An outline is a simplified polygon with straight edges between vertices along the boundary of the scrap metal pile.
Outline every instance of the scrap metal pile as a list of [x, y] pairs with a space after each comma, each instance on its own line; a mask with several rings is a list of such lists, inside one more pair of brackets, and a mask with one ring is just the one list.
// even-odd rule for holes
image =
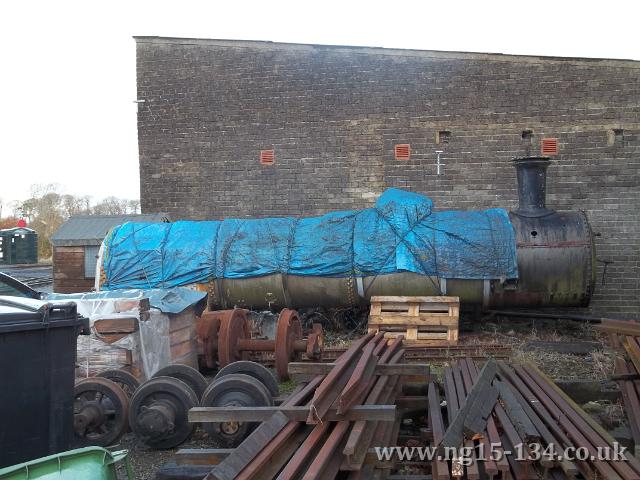
[[401, 392], [404, 375], [421, 374], [424, 379], [428, 377], [428, 366], [401, 363], [404, 355], [403, 338], [399, 337], [389, 344], [381, 333], [367, 335], [358, 340], [332, 364], [299, 364], [298, 375], [307, 377], [309, 381], [301, 384], [279, 407], [260, 409], [246, 409], [229, 407], [191, 409], [190, 419], [197, 421], [218, 421], [234, 419], [255, 420], [262, 418], [264, 422], [239, 446], [210, 471], [206, 478], [218, 480], [236, 478], [253, 479], [335, 478], [340, 471], [351, 472], [349, 478], [375, 478], [389, 472], [389, 464], [370, 462], [370, 449], [375, 446], [396, 445], [401, 418], [395, 402]]
[[[481, 367], [471, 358], [460, 359], [445, 366], [440, 383], [434, 379], [427, 364], [404, 363], [409, 346], [402, 337], [387, 340], [382, 333], [370, 333], [357, 340], [332, 363], [289, 362], [288, 375], [300, 383], [288, 396], [280, 398], [275, 378], [264, 366], [244, 360], [227, 364], [210, 383], [195, 370], [183, 365], [171, 365], [159, 371], [153, 378], [139, 386], [126, 375], [111, 373], [79, 382], [76, 388], [75, 434], [87, 444], [111, 444], [129, 427], [143, 443], [152, 448], [172, 448], [187, 440], [200, 424], [216, 448], [186, 449], [175, 453], [178, 466], [194, 462], [207, 480], [244, 479], [386, 478], [392, 474], [419, 479], [429, 474], [433, 480], [494, 478], [524, 480], [543, 478], [560, 479], [568, 478], [640, 480], [640, 462], [623, 448], [548, 377], [532, 364], [514, 364], [488, 359]], [[638, 398], [637, 372], [633, 364], [618, 360], [617, 365], [629, 416], [636, 419]], [[109, 382], [117, 383], [128, 395], [114, 394]], [[390, 457], [379, 453], [390, 446]], [[402, 455], [396, 446], [409, 448]], [[178, 474], [161, 478], [187, 478]]]
[[[175, 458], [188, 458], [209, 459], [211, 465], [204, 474], [208, 480], [232, 479], [385, 478], [393, 474], [398, 478], [423, 478], [428, 475], [435, 480], [458, 478], [475, 479], [494, 478], [524, 480], [543, 478], [640, 479], [640, 462], [619, 446], [611, 436], [543, 373], [531, 364], [512, 364], [487, 360], [481, 370], [470, 357], [445, 367], [442, 384], [430, 378], [427, 365], [401, 364], [405, 348], [400, 338], [391, 342], [370, 334], [357, 342], [332, 364], [291, 364], [291, 376], [310, 380], [298, 387], [280, 406], [255, 409], [228, 407], [191, 409], [190, 421], [263, 421], [235, 450], [213, 449], [179, 451]], [[406, 394], [410, 374], [427, 381], [425, 396]], [[398, 455], [381, 458], [376, 448], [398, 446], [408, 447], [401, 462]], [[433, 452], [432, 456], [416, 453], [415, 448]]]

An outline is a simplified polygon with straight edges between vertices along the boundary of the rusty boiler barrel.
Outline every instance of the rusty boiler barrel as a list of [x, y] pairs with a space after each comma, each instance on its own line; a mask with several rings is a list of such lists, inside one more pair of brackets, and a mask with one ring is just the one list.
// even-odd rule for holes
[[517, 282], [495, 284], [492, 290], [490, 304], [494, 307], [506, 306], [513, 307], [532, 306], [580, 307], [588, 305], [595, 286], [595, 252], [594, 237], [585, 213], [577, 211], [559, 212], [546, 207], [546, 171], [551, 162], [548, 157], [524, 157], [512, 161], [517, 170], [519, 207], [509, 215], [515, 232], [519, 277]]

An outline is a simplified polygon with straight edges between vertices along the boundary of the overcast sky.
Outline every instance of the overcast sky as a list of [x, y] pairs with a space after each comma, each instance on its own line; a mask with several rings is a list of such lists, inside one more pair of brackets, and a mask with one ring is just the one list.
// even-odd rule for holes
[[135, 45], [132, 35], [145, 35], [282, 41], [287, 42], [544, 55], [640, 59], [639, 1], [602, 2], [554, 1], [387, 1], [246, 1], [127, 1], [104, 2], [24, 1], [3, 2], [0, 8], [0, 94], [2, 98], [0, 114], [0, 199], [4, 202], [27, 198], [32, 183], [59, 183], [67, 193], [90, 195], [97, 199], [112, 195], [132, 199], [139, 196], [136, 120]]

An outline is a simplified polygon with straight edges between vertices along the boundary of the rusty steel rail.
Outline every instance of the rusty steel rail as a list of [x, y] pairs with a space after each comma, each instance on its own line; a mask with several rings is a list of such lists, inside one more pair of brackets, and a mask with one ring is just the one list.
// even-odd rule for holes
[[[445, 362], [455, 359], [471, 358], [472, 360], [482, 361], [489, 357], [497, 359], [510, 359], [512, 352], [511, 347], [502, 345], [486, 344], [479, 344], [475, 345], [434, 346], [412, 345], [404, 345], [405, 353], [405, 361], [412, 362], [423, 363], [427, 362], [432, 363]], [[321, 357], [318, 361], [325, 362], [333, 362], [347, 350], [343, 347], [324, 347]], [[275, 358], [273, 354], [269, 352], [250, 352], [248, 358], [268, 366], [273, 366], [275, 363]], [[303, 358], [302, 361], [308, 361]]]
[[[381, 334], [368, 334], [353, 343], [345, 353], [336, 359], [330, 371], [325, 375], [318, 375], [305, 385], [299, 387], [278, 407], [272, 407], [273, 417], [266, 420], [238, 447], [221, 460], [207, 475], [207, 480], [238, 479], [333, 479], [341, 472], [351, 471], [353, 478], [382, 478], [389, 473], [394, 463], [372, 459], [372, 447], [395, 445], [398, 438], [401, 418], [398, 413], [393, 417], [383, 412], [402, 411], [394, 404], [402, 392], [402, 361], [405, 353], [402, 336], [390, 342]], [[377, 365], [396, 365], [400, 371], [393, 374], [374, 373]], [[309, 415], [304, 421], [298, 413], [287, 419], [287, 412], [296, 412], [309, 408]], [[359, 409], [371, 409], [371, 416], [354, 415]], [[258, 412], [251, 414], [245, 410], [239, 411], [239, 416], [263, 416]], [[230, 411], [223, 414], [232, 417], [233, 406]], [[429, 373], [426, 364], [420, 371]], [[203, 416], [206, 409], [201, 408]]]
[[532, 364], [526, 364], [517, 371], [522, 377], [526, 376], [540, 387], [561, 413], [558, 419], [566, 430], [569, 438], [579, 445], [586, 447], [591, 455], [597, 458], [590, 463], [601, 472], [606, 471], [603, 478], [622, 478], [626, 480], [635, 480], [640, 479], [640, 462], [634, 457], [629, 454], [625, 460], [614, 461], [598, 460], [598, 448], [613, 450], [615, 441], [613, 438], [544, 374]]
[[[431, 473], [434, 480], [443, 480], [451, 478], [481, 479], [483, 470], [488, 478], [500, 477], [521, 480], [532, 478], [574, 478], [579, 475], [585, 478], [601, 478], [627, 480], [637, 480], [640, 476], [640, 462], [630, 454], [621, 459], [602, 459], [601, 452], [615, 452], [614, 439], [543, 373], [532, 364], [514, 365], [498, 361], [498, 370], [493, 382], [501, 392], [486, 423], [486, 429], [481, 435], [462, 438], [461, 445], [477, 452], [478, 444], [483, 444], [485, 452], [489, 451], [488, 443], [500, 443], [497, 457], [476, 458], [474, 452], [469, 464], [463, 465], [455, 460], [449, 463], [434, 461], [431, 465]], [[446, 400], [448, 424], [452, 423], [460, 411], [479, 374], [478, 366], [469, 358], [445, 367], [443, 387]], [[429, 419], [434, 446], [442, 441], [444, 424], [439, 405], [438, 385], [432, 382], [429, 386]], [[628, 384], [625, 391], [631, 405], [640, 409], [636, 380], [625, 380]], [[576, 451], [579, 447], [588, 453], [586, 460], [566, 458], [562, 454], [570, 448]], [[618, 372], [623, 376], [632, 373], [632, 365], [619, 358], [616, 362]], [[545, 452], [553, 448], [552, 456], [533, 456], [534, 451]], [[516, 452], [522, 453], [525, 458], [516, 459]], [[512, 451], [511, 455], [503, 454]]]
[[356, 362], [362, 353], [365, 346], [369, 341], [377, 343], [382, 337], [382, 335], [367, 334], [359, 340], [355, 342], [343, 355], [338, 358], [333, 369], [324, 379], [315, 391], [310, 405], [311, 409], [307, 423], [314, 424], [321, 423], [322, 417], [329, 409], [332, 404], [337, 398], [351, 377], [356, 366]]
[[[345, 444], [342, 452], [345, 456], [343, 464], [343, 469], [348, 470], [359, 470], [364, 462], [364, 458], [372, 442], [374, 433], [380, 424], [375, 421], [360, 421], [355, 423]], [[380, 376], [374, 385], [363, 404], [367, 405], [384, 404], [393, 400], [392, 395], [399, 380], [398, 376]], [[401, 349], [402, 343], [402, 338], [398, 337], [390, 344], [380, 358], [379, 363], [383, 365], [390, 364], [398, 364], [403, 357], [405, 351]]]

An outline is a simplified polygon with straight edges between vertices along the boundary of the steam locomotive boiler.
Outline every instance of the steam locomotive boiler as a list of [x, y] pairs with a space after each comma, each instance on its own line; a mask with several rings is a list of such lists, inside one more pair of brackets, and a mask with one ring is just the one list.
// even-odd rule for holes
[[257, 306], [287, 306], [293, 308], [309, 306], [352, 306], [369, 301], [372, 296], [385, 295], [444, 295], [459, 296], [462, 303], [482, 304], [483, 308], [506, 307], [580, 307], [588, 305], [595, 285], [595, 249], [592, 232], [585, 213], [576, 211], [559, 212], [546, 207], [546, 170], [551, 162], [548, 157], [526, 157], [512, 160], [517, 172], [519, 207], [508, 214], [515, 233], [518, 270], [518, 279], [496, 279], [474, 280], [450, 278], [434, 278], [411, 272], [405, 272], [363, 277], [311, 277], [279, 274], [247, 279], [224, 279], [212, 288], [213, 303], [220, 307], [238, 305]]
[[[593, 235], [585, 214], [578, 211], [556, 211], [546, 206], [546, 171], [551, 162], [548, 157], [526, 157], [512, 160], [517, 172], [519, 207], [508, 213], [499, 208], [503, 220], [502, 241], [508, 237], [508, 250], [517, 262], [517, 275], [497, 275], [472, 278], [453, 275], [426, 274], [401, 268], [391, 272], [334, 275], [317, 273], [297, 274], [299, 270], [287, 268], [285, 272], [264, 268], [260, 262], [273, 263], [263, 256], [258, 259], [250, 249], [221, 248], [218, 239], [222, 226], [216, 225], [202, 237], [208, 242], [211, 237], [216, 236], [208, 245], [199, 245], [187, 237], [185, 224], [195, 224], [192, 231], [201, 232], [208, 226], [192, 222], [182, 222], [174, 228], [159, 230], [155, 238], [144, 237], [144, 232], [138, 229], [137, 234], [143, 238], [130, 242], [136, 230], [117, 232], [105, 239], [98, 262], [102, 272], [101, 282], [112, 288], [142, 288], [146, 285], [167, 287], [167, 278], [175, 280], [172, 285], [195, 283], [208, 290], [210, 307], [223, 309], [238, 306], [256, 309], [261, 308], [355, 306], [368, 303], [372, 296], [389, 295], [411, 296], [430, 295], [458, 296], [463, 304], [479, 304], [484, 308], [507, 307], [580, 307], [588, 305], [595, 285], [595, 251]], [[201, 257], [211, 250], [217, 251], [215, 260], [190, 257], [188, 261], [196, 260], [196, 266], [189, 272], [177, 271], [181, 266], [179, 259], [186, 248], [202, 248]], [[253, 265], [255, 275], [227, 275], [219, 262], [234, 254], [242, 274], [243, 258]], [[353, 245], [356, 240], [337, 235], [324, 235], [319, 241], [330, 244], [324, 251], [331, 252], [332, 242]], [[292, 224], [272, 218], [269, 228], [285, 230]], [[307, 261], [322, 270], [322, 259], [306, 256]], [[130, 247], [141, 251], [129, 256], [125, 246], [129, 240]], [[417, 256], [432, 257], [434, 252], [417, 252]], [[134, 264], [142, 258], [146, 264], [139, 268]], [[240, 238], [240, 225], [231, 238]], [[439, 254], [448, 254], [447, 247], [441, 247]], [[238, 224], [259, 220], [234, 220]], [[122, 282], [122, 278], [133, 278], [132, 283]], [[113, 263], [124, 266], [119, 270], [113, 268]], [[466, 262], [474, 262], [466, 251]], [[167, 265], [166, 259], [178, 259]], [[280, 239], [286, 243], [286, 236], [281, 234]]]

